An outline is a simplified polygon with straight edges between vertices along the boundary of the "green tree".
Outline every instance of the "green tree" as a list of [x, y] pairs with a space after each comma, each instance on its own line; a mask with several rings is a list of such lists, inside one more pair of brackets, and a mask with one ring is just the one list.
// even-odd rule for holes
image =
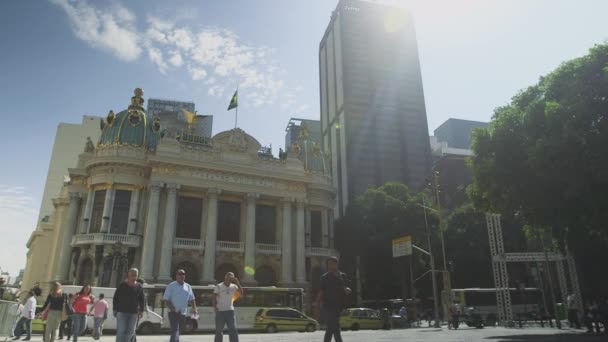
[[[491, 256], [485, 212], [477, 209], [469, 202], [454, 210], [447, 218], [446, 229], [445, 233], [446, 253], [453, 266], [452, 283], [452, 288], [489, 287], [494, 287]], [[502, 217], [503, 239], [506, 251], [525, 251], [527, 243], [526, 238], [521, 228], [524, 224], [511, 217]], [[509, 264], [511, 286], [516, 286], [521, 282], [531, 285], [524, 264]]]
[[[336, 246], [342, 257], [344, 266], [350, 274], [354, 274], [354, 260], [357, 256], [361, 257], [364, 298], [390, 298], [401, 297], [404, 284], [409, 287], [409, 263], [404, 265], [403, 260], [399, 261], [393, 260], [392, 256], [391, 239], [406, 235], [411, 235], [413, 243], [423, 247], [427, 245], [424, 215], [422, 203], [431, 203], [422, 193], [412, 197], [406, 185], [395, 182], [388, 182], [382, 186], [371, 188], [357, 198], [349, 205], [343, 218], [337, 221], [335, 236]], [[415, 268], [421, 273], [429, 268], [428, 263], [428, 257], [415, 254]], [[429, 226], [432, 232], [437, 232], [438, 220], [434, 213], [427, 211], [427, 218]], [[436, 255], [440, 256], [441, 251], [438, 245], [433, 247]], [[432, 241], [439, 241], [434, 237]]]
[[475, 177], [469, 192], [477, 208], [502, 213], [504, 217], [515, 213], [528, 224], [537, 227], [550, 229], [559, 249], [564, 250], [566, 241], [570, 250], [576, 255], [585, 288], [596, 293], [602, 288], [605, 296], [608, 280], [605, 272], [594, 266], [599, 259], [605, 260], [608, 242], [608, 160], [606, 149], [608, 144], [608, 43], [592, 47], [587, 55], [564, 63], [552, 72], [541, 78], [539, 82], [516, 95], [508, 105], [496, 109], [490, 127], [484, 130], [476, 130], [473, 135], [474, 156], [469, 160]]
[[605, 149], [608, 144], [608, 44], [593, 47], [587, 55], [564, 63], [554, 71], [540, 79], [539, 83], [517, 94], [508, 105], [496, 109], [489, 129], [475, 131], [473, 137], [473, 149], [475, 154], [470, 161], [475, 176], [471, 194], [476, 205], [480, 208], [508, 214], [517, 213], [532, 225], [552, 228], [557, 241], [575, 240], [590, 234], [595, 234], [604, 238], [608, 235], [608, 213], [605, 209], [608, 205], [608, 154]]

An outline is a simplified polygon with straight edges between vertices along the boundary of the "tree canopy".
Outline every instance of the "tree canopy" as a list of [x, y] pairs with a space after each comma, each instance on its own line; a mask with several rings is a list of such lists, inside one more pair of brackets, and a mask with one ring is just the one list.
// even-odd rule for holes
[[[409, 282], [409, 263], [404, 265], [403, 259], [399, 261], [392, 258], [391, 240], [405, 235], [411, 235], [413, 244], [427, 248], [426, 231], [423, 203], [429, 206], [430, 201], [426, 198], [424, 194], [412, 195], [406, 185], [395, 182], [388, 182], [382, 186], [371, 188], [351, 202], [347, 209], [344, 217], [336, 222], [336, 247], [340, 252], [343, 260], [350, 260], [351, 268], [354, 257], [362, 257], [363, 298], [392, 298], [401, 297], [403, 285]], [[419, 255], [414, 255], [415, 261], [416, 274], [422, 273], [428, 269], [428, 257]], [[438, 221], [437, 216], [431, 211], [427, 211], [427, 222], [433, 235], [437, 233]], [[438, 267], [441, 250], [434, 244], [433, 248], [435, 253]], [[439, 240], [433, 238], [434, 243]]]
[[474, 156], [470, 160], [474, 175], [474, 182], [469, 192], [477, 208], [508, 214], [521, 215], [528, 224], [552, 228], [558, 241], [575, 240], [582, 235], [608, 236], [608, 165], [608, 44], [594, 46], [587, 55], [564, 63], [552, 72], [541, 78], [539, 82], [516, 95], [508, 105], [496, 109], [489, 129], [475, 130], [473, 137]]

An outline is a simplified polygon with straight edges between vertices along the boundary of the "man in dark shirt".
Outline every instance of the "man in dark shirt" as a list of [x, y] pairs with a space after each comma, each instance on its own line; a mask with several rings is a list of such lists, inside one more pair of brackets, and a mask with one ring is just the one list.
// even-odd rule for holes
[[317, 299], [317, 307], [321, 307], [321, 317], [324, 319], [327, 326], [324, 339], [324, 342], [330, 342], [333, 336], [336, 342], [342, 342], [339, 321], [340, 313], [345, 306], [346, 296], [351, 293], [351, 289], [348, 287], [346, 275], [338, 270], [338, 259], [335, 257], [330, 257], [326, 263], [328, 272], [321, 277], [321, 284], [319, 293]]
[[145, 303], [143, 287], [137, 283], [138, 271], [135, 267], [129, 270], [127, 280], [123, 282], [117, 287], [113, 299], [113, 310], [117, 321], [116, 336], [116, 342], [130, 342], [134, 336], [138, 318], [139, 320], [142, 316], [145, 308]]

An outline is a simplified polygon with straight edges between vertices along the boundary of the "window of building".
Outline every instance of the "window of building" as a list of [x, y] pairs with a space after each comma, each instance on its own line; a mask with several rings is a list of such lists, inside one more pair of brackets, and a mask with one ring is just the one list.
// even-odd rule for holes
[[218, 211], [218, 223], [217, 240], [222, 241], [231, 241], [236, 242], [240, 241], [240, 225], [241, 207], [241, 203], [225, 201], [220, 201]]
[[311, 217], [310, 228], [311, 226], [311, 247], [322, 247], [322, 218], [321, 211], [313, 210], [310, 215]]
[[90, 233], [100, 233], [101, 227], [103, 216], [103, 211], [106, 193], [106, 190], [97, 190], [94, 195], [93, 202], [90, 227]]
[[256, 205], [256, 220], [255, 227], [256, 231], [255, 235], [256, 239], [256, 243], [271, 244], [276, 244], [276, 207], [272, 206], [264, 205]]
[[202, 198], [184, 197], [179, 197], [178, 204], [178, 213], [176, 227], [176, 238], [201, 239], [201, 235], [202, 211]]
[[129, 212], [131, 197], [131, 191], [125, 190], [116, 190], [115, 194], [114, 203], [111, 221], [110, 232], [112, 234], [127, 234], [127, 230], [129, 218]]

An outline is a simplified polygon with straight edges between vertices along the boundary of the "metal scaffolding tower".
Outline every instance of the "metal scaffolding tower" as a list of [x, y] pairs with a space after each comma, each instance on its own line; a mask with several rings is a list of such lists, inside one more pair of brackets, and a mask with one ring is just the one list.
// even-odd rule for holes
[[[544, 262], [548, 261], [556, 264], [557, 273], [560, 291], [560, 298], [562, 303], [566, 303], [568, 293], [574, 293], [579, 312], [583, 312], [582, 300], [574, 258], [569, 253], [566, 258], [560, 253], [551, 253], [535, 252], [505, 253], [501, 223], [501, 214], [486, 213], [486, 218], [492, 262], [494, 281], [496, 289], [498, 317], [500, 324], [506, 326], [512, 326], [513, 322], [513, 315], [510, 295], [508, 274], [506, 266], [507, 262]], [[570, 278], [570, 292], [568, 290], [568, 286], [564, 264], [564, 260], [567, 264], [568, 271]]]

